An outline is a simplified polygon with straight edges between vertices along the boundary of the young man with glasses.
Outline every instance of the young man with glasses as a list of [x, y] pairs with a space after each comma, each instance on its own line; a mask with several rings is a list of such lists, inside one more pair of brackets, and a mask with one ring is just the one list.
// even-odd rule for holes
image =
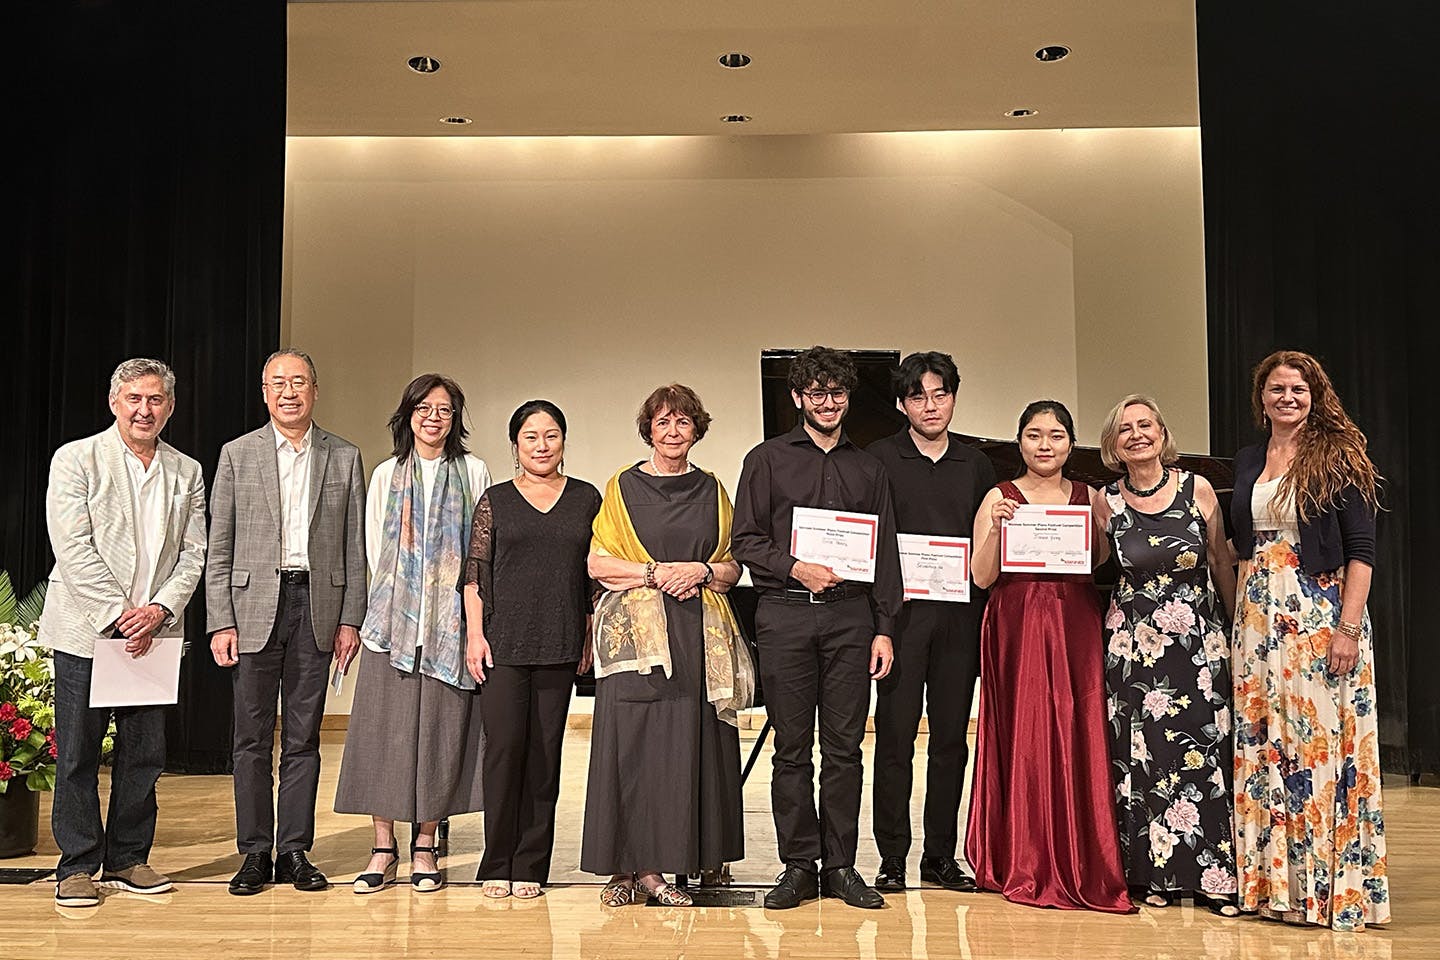
[[[784, 874], [765, 898], [765, 907], [785, 910], [823, 894], [862, 908], [880, 908], [884, 901], [854, 870], [862, 783], [862, 744], [870, 698], [870, 682], [887, 676], [893, 660], [891, 637], [900, 611], [902, 591], [889, 484], [882, 464], [854, 445], [841, 429], [858, 376], [851, 360], [838, 351], [816, 345], [794, 358], [789, 376], [792, 397], [803, 418], [792, 431], [757, 445], [746, 457], [737, 491], [732, 540], [733, 555], [748, 567], [761, 596], [756, 616], [759, 667], [768, 713], [775, 729], [771, 801]], [[792, 521], [796, 507], [874, 515], [876, 527], [874, 584], [844, 580], [830, 567], [800, 560], [792, 554]], [[812, 755], [818, 711], [821, 750], [820, 805], [816, 812]]]
[[[985, 603], [985, 593], [972, 589], [969, 603], [912, 598], [905, 602], [895, 639], [896, 666], [878, 685], [875, 719], [875, 763], [873, 785], [873, 831], [882, 861], [874, 884], [879, 890], [898, 891], [906, 888], [906, 861], [911, 844], [910, 813], [913, 755], [922, 709], [928, 714], [928, 754], [920, 880], [955, 890], [974, 891], [975, 883], [956, 862], [958, 816], [968, 758], [967, 735], [972, 700], [979, 669], [979, 630]], [[899, 532], [969, 539], [980, 502], [997, 481], [990, 459], [949, 432], [960, 378], [950, 355], [929, 351], [906, 356], [891, 379], [896, 402], [909, 421], [907, 427], [867, 448], [886, 468], [894, 501]]]
[[[228, 887], [233, 895], [257, 894], [272, 880], [304, 890], [324, 890], [329, 882], [305, 857], [314, 840], [314, 812], [320, 768], [320, 728], [330, 662], [345, 670], [356, 653], [366, 609], [366, 566], [364, 540], [365, 484], [359, 449], [312, 423], [318, 385], [314, 364], [305, 353], [287, 349], [273, 353], [264, 366], [261, 386], [271, 421], [222, 447], [214, 481], [206, 594], [212, 656], [221, 667], [234, 667], [234, 783], [238, 849], [246, 859]], [[283, 695], [278, 800], [272, 791], [272, 760], [278, 696]]]

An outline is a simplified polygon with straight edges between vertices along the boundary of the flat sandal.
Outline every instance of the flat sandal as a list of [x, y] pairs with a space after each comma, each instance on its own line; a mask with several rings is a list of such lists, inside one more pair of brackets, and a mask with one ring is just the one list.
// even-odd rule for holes
[[600, 901], [604, 906], [617, 908], [626, 906], [636, 902], [636, 884], [633, 874], [619, 879], [613, 879], [604, 886], [600, 893]]
[[667, 882], [662, 882], [656, 888], [643, 887], [650, 900], [662, 906], [673, 907], [686, 907], [693, 906], [693, 899], [689, 893]]

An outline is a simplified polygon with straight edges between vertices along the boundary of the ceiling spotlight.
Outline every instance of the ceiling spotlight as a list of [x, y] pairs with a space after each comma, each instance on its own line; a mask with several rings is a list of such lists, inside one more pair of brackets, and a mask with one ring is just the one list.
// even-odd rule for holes
[[472, 123], [471, 118], [460, 116], [450, 116], [442, 118], [440, 122], [453, 125], [464, 125]]
[[723, 55], [718, 58], [718, 62], [723, 66], [728, 68], [737, 69], [743, 68], [747, 66], [752, 62], [752, 58], [746, 54], [739, 52], [731, 52]]
[[436, 58], [428, 56], [416, 56], [411, 58], [407, 61], [409, 68], [415, 72], [421, 74], [429, 74], [437, 72], [441, 66], [441, 62]]
[[1061, 60], [1067, 57], [1071, 51], [1068, 47], [1061, 45], [1051, 45], [1040, 48], [1033, 54], [1037, 60], [1043, 62], [1053, 62]]
[[1038, 110], [1027, 108], [1015, 108], [1004, 112], [1004, 116], [1011, 118], [1025, 118], [1032, 117], [1038, 114]]
[[752, 117], [748, 115], [732, 114], [720, 118], [722, 122], [731, 123], [743, 123], [752, 121]]

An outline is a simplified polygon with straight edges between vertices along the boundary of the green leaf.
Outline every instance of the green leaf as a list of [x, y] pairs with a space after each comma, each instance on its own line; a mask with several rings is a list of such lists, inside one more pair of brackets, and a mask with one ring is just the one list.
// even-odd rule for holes
[[42, 579], [18, 605], [15, 612], [20, 624], [28, 627], [38, 622], [42, 614], [48, 587], [49, 580]]
[[30, 734], [26, 739], [25, 743], [38, 749], [44, 747], [46, 741], [45, 732], [37, 728], [33, 728]]
[[17, 599], [8, 572], [0, 569], [0, 622], [16, 624], [16, 617]]
[[40, 753], [39, 749], [26, 743], [18, 746], [11, 757], [10, 762], [13, 767], [22, 767], [28, 765]]
[[26, 779], [26, 785], [31, 791], [40, 792], [50, 791], [54, 789], [56, 777], [54, 766], [48, 766], [30, 773]]
[[0, 781], [0, 795], [6, 794], [9, 785], [9, 781]]

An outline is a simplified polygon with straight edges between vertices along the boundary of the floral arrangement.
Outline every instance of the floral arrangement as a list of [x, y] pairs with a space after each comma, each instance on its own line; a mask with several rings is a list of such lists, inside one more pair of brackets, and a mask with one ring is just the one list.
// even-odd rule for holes
[[56, 760], [53, 659], [49, 650], [40, 646], [36, 640], [35, 625], [43, 601], [44, 583], [22, 601], [17, 602], [8, 574], [0, 570], [0, 793], [6, 793], [12, 782], [20, 782], [33, 791], [53, 790], [56, 776]]

